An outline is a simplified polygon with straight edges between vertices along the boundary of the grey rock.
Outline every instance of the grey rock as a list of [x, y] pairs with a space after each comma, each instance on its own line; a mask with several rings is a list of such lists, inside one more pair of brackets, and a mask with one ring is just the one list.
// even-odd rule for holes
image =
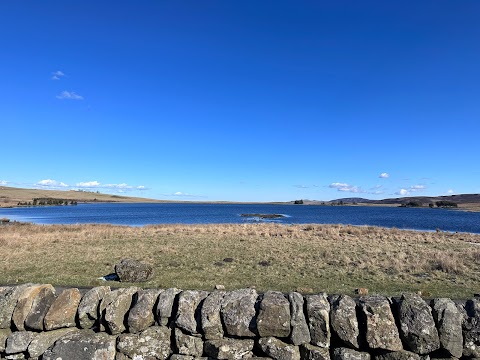
[[122, 259], [121, 262], [115, 265], [115, 272], [119, 278], [121, 282], [144, 282], [150, 280], [154, 274], [152, 265], [143, 263], [137, 260], [131, 259]]
[[5, 351], [6, 343], [7, 338], [10, 336], [11, 332], [11, 330], [9, 329], [0, 329], [0, 353], [4, 351]]
[[110, 292], [110, 286], [101, 286], [93, 288], [84, 294], [78, 306], [77, 315], [80, 327], [84, 329], [89, 329], [95, 326], [100, 317], [99, 308], [100, 303], [103, 298], [106, 294]]
[[265, 338], [260, 338], [258, 342], [263, 352], [268, 356], [274, 359], [281, 360], [300, 360], [300, 352], [298, 346], [291, 345], [284, 342], [276, 338], [272, 337]]
[[133, 296], [139, 289], [134, 287], [130, 287], [128, 288], [123, 288], [112, 291], [106, 294], [100, 303], [101, 319], [101, 323], [106, 330], [112, 335], [119, 334], [125, 331], [126, 329], [124, 320], [131, 306], [133, 300]]
[[342, 348], [337, 348], [333, 349], [332, 358], [332, 360], [370, 360], [371, 358], [370, 354], [366, 352], [362, 352], [354, 350], [349, 348], [341, 347]]
[[176, 297], [182, 290], [175, 288], [170, 288], [165, 290], [159, 295], [158, 302], [155, 313], [156, 313], [157, 320], [158, 324], [164, 326], [168, 325], [172, 317], [172, 312]]
[[50, 331], [42, 332], [38, 333], [30, 343], [28, 347], [28, 353], [30, 358], [34, 358], [39, 357], [60, 338], [70, 333], [78, 331], [78, 329], [74, 328], [66, 328]]
[[254, 341], [250, 339], [238, 339], [226, 338], [224, 339], [209, 340], [204, 343], [204, 354], [209, 356], [210, 358], [222, 360], [235, 360], [251, 358], [254, 345]]
[[25, 321], [30, 312], [32, 308], [33, 303], [38, 294], [44, 289], [48, 288], [52, 292], [54, 292], [54, 289], [52, 285], [33, 285], [24, 289], [18, 298], [14, 311], [12, 315], [12, 321], [14, 325], [17, 329], [21, 331], [25, 330]]
[[[290, 304], [291, 320], [291, 329], [290, 340], [294, 345], [298, 345], [311, 342], [310, 331], [305, 317], [304, 310], [304, 298], [300, 293], [296, 292], [291, 292], [288, 296]], [[328, 317], [328, 310], [327, 315]]]
[[463, 348], [462, 321], [462, 315], [453, 301], [446, 298], [439, 299], [434, 299], [432, 302], [433, 317], [436, 324], [439, 336], [441, 348], [445, 349], [451, 356], [459, 358], [462, 356]]
[[328, 348], [324, 348], [315, 346], [310, 344], [302, 344], [300, 347], [301, 360], [330, 360], [330, 353]]
[[176, 328], [174, 331], [175, 343], [176, 352], [183, 355], [195, 356], [196, 357], [201, 357], [203, 352], [203, 342], [201, 338], [189, 335], [183, 333], [180, 329]]
[[204, 360], [208, 360], [210, 358], [206, 357], [195, 357], [186, 355], [174, 354], [170, 356], [169, 360], [200, 360], [200, 359]]
[[19, 332], [14, 332], [10, 334], [7, 339], [5, 353], [8, 354], [14, 354], [23, 352], [27, 351], [28, 346], [35, 336], [35, 333], [28, 331], [17, 331]]
[[172, 352], [170, 344], [171, 331], [169, 328], [161, 326], [153, 326], [144, 331], [139, 334], [123, 334], [118, 337], [117, 344], [117, 351], [131, 359], [167, 359]]
[[135, 297], [135, 303], [129, 312], [127, 321], [128, 325], [128, 331], [131, 333], [138, 333], [145, 330], [149, 327], [154, 324], [154, 306], [162, 290], [152, 289], [145, 290], [139, 290]]
[[431, 309], [419, 295], [415, 294], [403, 294], [400, 300], [398, 308], [399, 312], [400, 332], [402, 339], [412, 352], [422, 355], [430, 353], [440, 348], [440, 342]]
[[221, 339], [224, 335], [220, 312], [221, 312], [221, 306], [225, 292], [223, 291], [214, 291], [204, 300], [201, 309], [201, 319], [202, 331], [204, 335], [205, 339], [209, 340], [216, 339]]
[[390, 302], [386, 297], [380, 296], [367, 296], [360, 299], [360, 306], [366, 321], [366, 341], [371, 349], [377, 349], [393, 351], [399, 351], [404, 348], [400, 339], [399, 334], [390, 306]]
[[94, 333], [89, 330], [79, 330], [66, 335], [57, 340], [51, 348], [44, 353], [42, 360], [77, 359], [106, 360], [115, 360], [115, 356], [116, 352], [115, 348], [116, 338], [104, 333]]
[[221, 311], [222, 320], [225, 326], [226, 332], [228, 335], [242, 337], [254, 337], [256, 334], [256, 311], [255, 307], [257, 299], [257, 292], [253, 289], [242, 289], [228, 292], [227, 292], [223, 299]]
[[17, 302], [19, 298], [26, 289], [32, 286], [32, 284], [26, 284], [17, 286], [9, 287], [0, 287], [0, 329], [6, 329], [11, 327], [12, 322], [12, 318]]
[[75, 288], [65, 289], [56, 299], [50, 307], [44, 319], [44, 324], [45, 330], [52, 330], [67, 327], [75, 327], [76, 325], [75, 318], [80, 300], [81, 300], [81, 295], [79, 290]]
[[480, 298], [476, 297], [467, 301], [465, 305], [465, 317], [462, 325], [464, 341], [463, 356], [467, 357], [476, 358], [480, 358]]
[[354, 300], [347, 295], [340, 295], [340, 296], [332, 298], [331, 323], [332, 330], [333, 330], [341, 341], [346, 345], [355, 349], [360, 349], [361, 342], [360, 337], [359, 325], [356, 313], [356, 304]]
[[55, 290], [52, 286], [48, 286], [41, 289], [33, 301], [31, 309], [25, 320], [25, 328], [30, 330], [34, 330], [41, 331], [44, 329], [44, 318], [51, 306], [54, 302], [56, 298], [55, 294]]
[[14, 354], [6, 355], [4, 359], [9, 360], [18, 360], [27, 359], [23, 353], [16, 353], [18, 354]]
[[375, 356], [375, 360], [421, 360], [422, 357], [415, 353], [404, 350], [401, 351], [391, 352], [384, 354]]
[[291, 320], [290, 309], [290, 303], [281, 292], [269, 291], [264, 294], [259, 307], [259, 312], [257, 318], [257, 326], [258, 334], [262, 337], [267, 337], [271, 336], [280, 337], [288, 337], [290, 334], [290, 324]]
[[191, 334], [199, 334], [201, 327], [200, 309], [199, 307], [202, 301], [208, 296], [207, 292], [203, 291], [185, 290], [180, 293], [178, 300], [178, 308], [175, 321], [176, 326]]
[[330, 323], [330, 311], [331, 307], [326, 294], [324, 293], [314, 295], [309, 295], [305, 296], [309, 330], [312, 344], [321, 347], [329, 347], [330, 345], [331, 334]]

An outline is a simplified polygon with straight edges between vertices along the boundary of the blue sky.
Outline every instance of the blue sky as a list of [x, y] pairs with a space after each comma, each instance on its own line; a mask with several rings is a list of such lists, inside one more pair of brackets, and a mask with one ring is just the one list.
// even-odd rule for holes
[[346, 197], [382, 198], [411, 195], [438, 195], [480, 192], [480, 21], [479, 0], [371, 1], [190, 0], [152, 1], [0, 1], [0, 138], [1, 150], [0, 184], [11, 186], [89, 190], [165, 199], [190, 200], [283, 201], [303, 198], [325, 200]]

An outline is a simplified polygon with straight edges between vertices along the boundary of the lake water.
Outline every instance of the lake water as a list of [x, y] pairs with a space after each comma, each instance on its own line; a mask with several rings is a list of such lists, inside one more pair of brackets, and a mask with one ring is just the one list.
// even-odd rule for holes
[[13, 220], [43, 224], [109, 223], [121, 225], [140, 226], [150, 224], [178, 224], [235, 223], [255, 222], [260, 219], [242, 217], [239, 215], [248, 213], [275, 214], [283, 214], [287, 217], [276, 220], [269, 220], [283, 224], [307, 224], [305, 223], [368, 225], [432, 231], [438, 229], [443, 231], [480, 233], [480, 213], [440, 209], [354, 206], [317, 206], [254, 204], [180, 204], [176, 203], [160, 204], [81, 204], [77, 206], [58, 206], [0, 209], [0, 218], [6, 217]]

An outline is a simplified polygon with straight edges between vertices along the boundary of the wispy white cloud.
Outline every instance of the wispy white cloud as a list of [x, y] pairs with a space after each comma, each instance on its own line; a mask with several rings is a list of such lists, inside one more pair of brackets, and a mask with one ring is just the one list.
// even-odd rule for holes
[[449, 189], [447, 192], [447, 194], [455, 194], [455, 191], [453, 189]]
[[146, 186], [140, 185], [136, 186], [125, 183], [121, 183], [117, 184], [113, 183], [106, 184], [102, 184], [98, 181], [89, 181], [76, 183], [76, 187], [80, 189], [103, 189], [112, 190], [116, 192], [120, 193], [137, 190], [150, 190]]
[[343, 192], [360, 193], [364, 193], [364, 192], [360, 187], [352, 185], [350, 185], [346, 183], [334, 182], [336, 183], [332, 183], [328, 186], [331, 188], [334, 188], [338, 190], [339, 191]]
[[389, 174], [385, 172], [384, 172], [380, 174], [379, 177], [380, 178], [381, 178], [385, 179], [390, 177], [390, 174]]
[[51, 179], [45, 179], [37, 182], [35, 185], [42, 187], [53, 188], [65, 188], [69, 186], [70, 185], [64, 184], [66, 183], [61, 182]]
[[418, 185], [413, 185], [408, 188], [402, 188], [398, 191], [393, 194], [398, 195], [404, 196], [409, 195], [412, 193], [417, 192], [421, 192], [426, 189], [427, 189], [427, 186], [423, 184], [416, 184]]
[[405, 196], [409, 194], [410, 193], [407, 189], [401, 188], [399, 191], [395, 192], [395, 195]]
[[8, 184], [8, 181], [4, 180], [0, 180], [0, 186], [4, 186]]
[[63, 91], [58, 95], [56, 97], [57, 99], [78, 100], [83, 100], [84, 98], [83, 96], [79, 95], [72, 91]]
[[309, 186], [303, 185], [292, 185], [297, 188], [305, 189], [309, 188]]
[[52, 72], [52, 76], [51, 79], [54, 80], [58, 80], [66, 75], [62, 72], [63, 71], [58, 70], [53, 73]]
[[82, 182], [76, 183], [76, 186], [80, 188], [93, 188], [100, 187], [100, 183], [97, 181], [89, 181], [87, 182]]
[[188, 198], [205, 198], [206, 196], [192, 194], [184, 192], [178, 191], [172, 194], [168, 195], [165, 196], [183, 197]]

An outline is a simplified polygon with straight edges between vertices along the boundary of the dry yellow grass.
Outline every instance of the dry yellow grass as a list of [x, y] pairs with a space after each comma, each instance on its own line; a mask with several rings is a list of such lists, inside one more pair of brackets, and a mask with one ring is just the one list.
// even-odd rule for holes
[[[274, 224], [190, 225], [160, 225], [141, 227], [127, 227], [107, 225], [53, 225], [12, 224], [0, 226], [0, 283], [40, 282], [58, 285], [93, 286], [101, 282], [95, 279], [112, 272], [114, 264], [124, 257], [130, 257], [154, 264], [156, 276], [142, 287], [175, 287], [193, 289], [212, 289], [215, 284], [224, 284], [228, 289], [254, 286], [260, 291], [268, 289], [287, 291], [299, 289], [303, 292], [353, 293], [356, 287], [367, 287], [373, 292], [395, 295], [405, 291], [421, 291], [428, 296], [467, 297], [480, 290], [480, 235], [408, 231], [373, 227], [359, 227], [336, 225], [304, 225], [286, 226]], [[116, 286], [125, 284], [111, 283]]]

